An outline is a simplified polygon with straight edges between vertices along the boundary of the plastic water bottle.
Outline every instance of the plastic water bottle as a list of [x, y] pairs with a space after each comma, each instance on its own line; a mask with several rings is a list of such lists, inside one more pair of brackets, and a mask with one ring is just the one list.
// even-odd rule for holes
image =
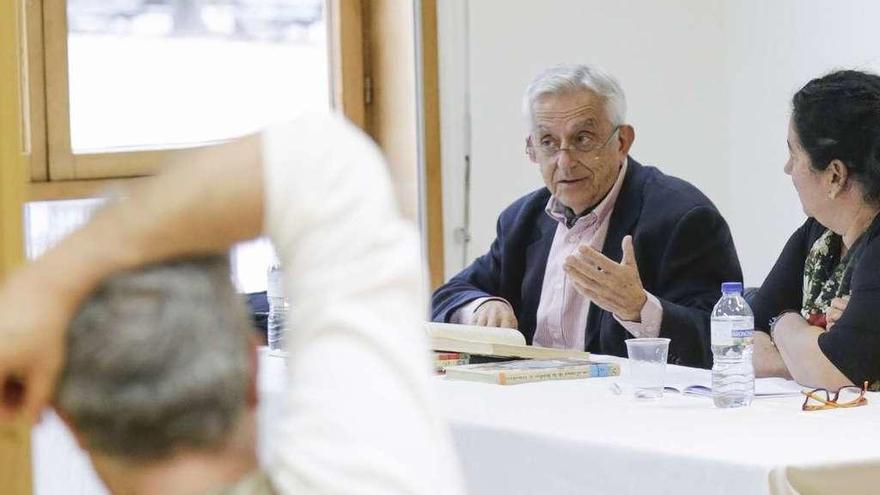
[[269, 312], [267, 320], [267, 339], [270, 350], [284, 350], [285, 346], [284, 341], [284, 328], [289, 306], [287, 300], [284, 296], [283, 287], [283, 271], [279, 262], [276, 260], [269, 267], [267, 271], [267, 296], [269, 307]]
[[726, 282], [721, 285], [722, 296], [711, 312], [711, 345], [714, 361], [712, 372], [712, 388], [715, 407], [726, 408], [749, 406], [754, 395], [754, 370], [752, 361], [753, 345], [754, 321], [753, 313], [742, 295], [742, 282]]

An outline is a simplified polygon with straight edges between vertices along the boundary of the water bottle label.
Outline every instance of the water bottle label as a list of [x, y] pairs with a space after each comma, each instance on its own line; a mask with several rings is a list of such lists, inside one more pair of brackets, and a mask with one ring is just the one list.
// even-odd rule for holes
[[714, 346], [725, 346], [751, 344], [753, 337], [754, 329], [753, 318], [739, 321], [711, 321], [711, 344]]
[[733, 322], [729, 321], [711, 321], [711, 345], [716, 346], [728, 346], [733, 345]]
[[754, 326], [754, 320], [751, 316], [742, 320], [734, 321], [732, 327], [732, 338], [735, 345], [751, 345], [753, 340]]
[[753, 326], [743, 326], [739, 328], [733, 325], [732, 331], [732, 335], [733, 339], [747, 339], [752, 337], [754, 331]]

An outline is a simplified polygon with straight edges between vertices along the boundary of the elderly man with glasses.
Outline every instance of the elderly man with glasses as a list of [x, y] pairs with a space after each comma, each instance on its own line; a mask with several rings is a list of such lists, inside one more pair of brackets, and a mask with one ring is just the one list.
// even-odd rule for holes
[[435, 321], [518, 328], [533, 345], [587, 350], [595, 353], [626, 356], [625, 339], [633, 337], [670, 337], [669, 362], [706, 368], [711, 365], [709, 312], [720, 295], [720, 282], [742, 280], [741, 270], [727, 224], [710, 200], [691, 184], [638, 163], [627, 154], [635, 138], [634, 128], [626, 122], [626, 98], [617, 80], [594, 66], [556, 66], [540, 74], [526, 90], [523, 109], [530, 126], [525, 153], [539, 168], [546, 186], [517, 200], [499, 215], [496, 238], [488, 251], [434, 293], [432, 316]]

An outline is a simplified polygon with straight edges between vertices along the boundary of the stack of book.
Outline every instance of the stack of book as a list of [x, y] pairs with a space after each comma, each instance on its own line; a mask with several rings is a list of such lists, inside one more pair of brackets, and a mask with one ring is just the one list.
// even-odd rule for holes
[[435, 369], [442, 369], [448, 378], [501, 384], [505, 385], [547, 380], [558, 380], [619, 375], [620, 369], [616, 363], [598, 363], [589, 361], [590, 353], [578, 350], [528, 346], [522, 333], [514, 329], [458, 325], [428, 322], [426, 327], [435, 355]]
[[446, 367], [446, 376], [451, 379], [474, 381], [505, 385], [512, 385], [530, 382], [552, 380], [566, 380], [596, 377], [619, 376], [621, 367], [616, 363], [600, 363], [577, 359], [531, 359]]
[[468, 365], [470, 361], [470, 356], [466, 353], [438, 351], [434, 351], [434, 364], [435, 372], [439, 374], [445, 373], [445, 369], [450, 366]]
[[569, 349], [546, 348], [527, 345], [523, 334], [516, 329], [473, 326], [428, 322], [426, 326], [426, 331], [431, 341], [432, 350], [439, 351], [467, 353], [471, 356], [489, 356], [498, 358], [555, 359], [564, 358], [589, 359], [589, 352]]

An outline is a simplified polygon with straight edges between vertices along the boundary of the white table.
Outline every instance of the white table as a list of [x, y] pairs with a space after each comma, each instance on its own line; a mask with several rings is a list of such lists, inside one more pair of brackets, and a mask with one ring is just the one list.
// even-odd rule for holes
[[[622, 377], [502, 386], [437, 379], [437, 389], [445, 415], [449, 419], [469, 489], [474, 495], [509, 494], [683, 494], [880, 493], [880, 394], [869, 394], [869, 406], [843, 410], [800, 412], [801, 398], [760, 399], [747, 408], [723, 410], [714, 408], [710, 399], [668, 394], [660, 401], [644, 402], [612, 393], [610, 385]], [[34, 432], [34, 484], [37, 495], [105, 494], [84, 453], [78, 449], [63, 425], [51, 414]], [[265, 460], [272, 421], [280, 412], [279, 392], [283, 386], [283, 365], [279, 358], [261, 356], [260, 454]], [[707, 380], [707, 371], [670, 366], [669, 382], [693, 383]], [[621, 359], [624, 376], [627, 362]]]
[[[880, 394], [869, 394], [869, 405], [850, 409], [802, 412], [803, 396], [755, 400], [749, 408], [717, 409], [709, 398], [668, 394], [658, 401], [645, 402], [611, 392], [611, 383], [623, 382], [628, 366], [625, 360], [597, 356], [596, 359], [621, 361], [622, 376], [504, 386], [446, 380], [437, 383], [445, 413], [450, 422], [470, 492], [476, 494], [681, 494], [880, 493]], [[668, 382], [693, 383], [709, 381], [709, 371], [673, 366], [668, 368]]]

